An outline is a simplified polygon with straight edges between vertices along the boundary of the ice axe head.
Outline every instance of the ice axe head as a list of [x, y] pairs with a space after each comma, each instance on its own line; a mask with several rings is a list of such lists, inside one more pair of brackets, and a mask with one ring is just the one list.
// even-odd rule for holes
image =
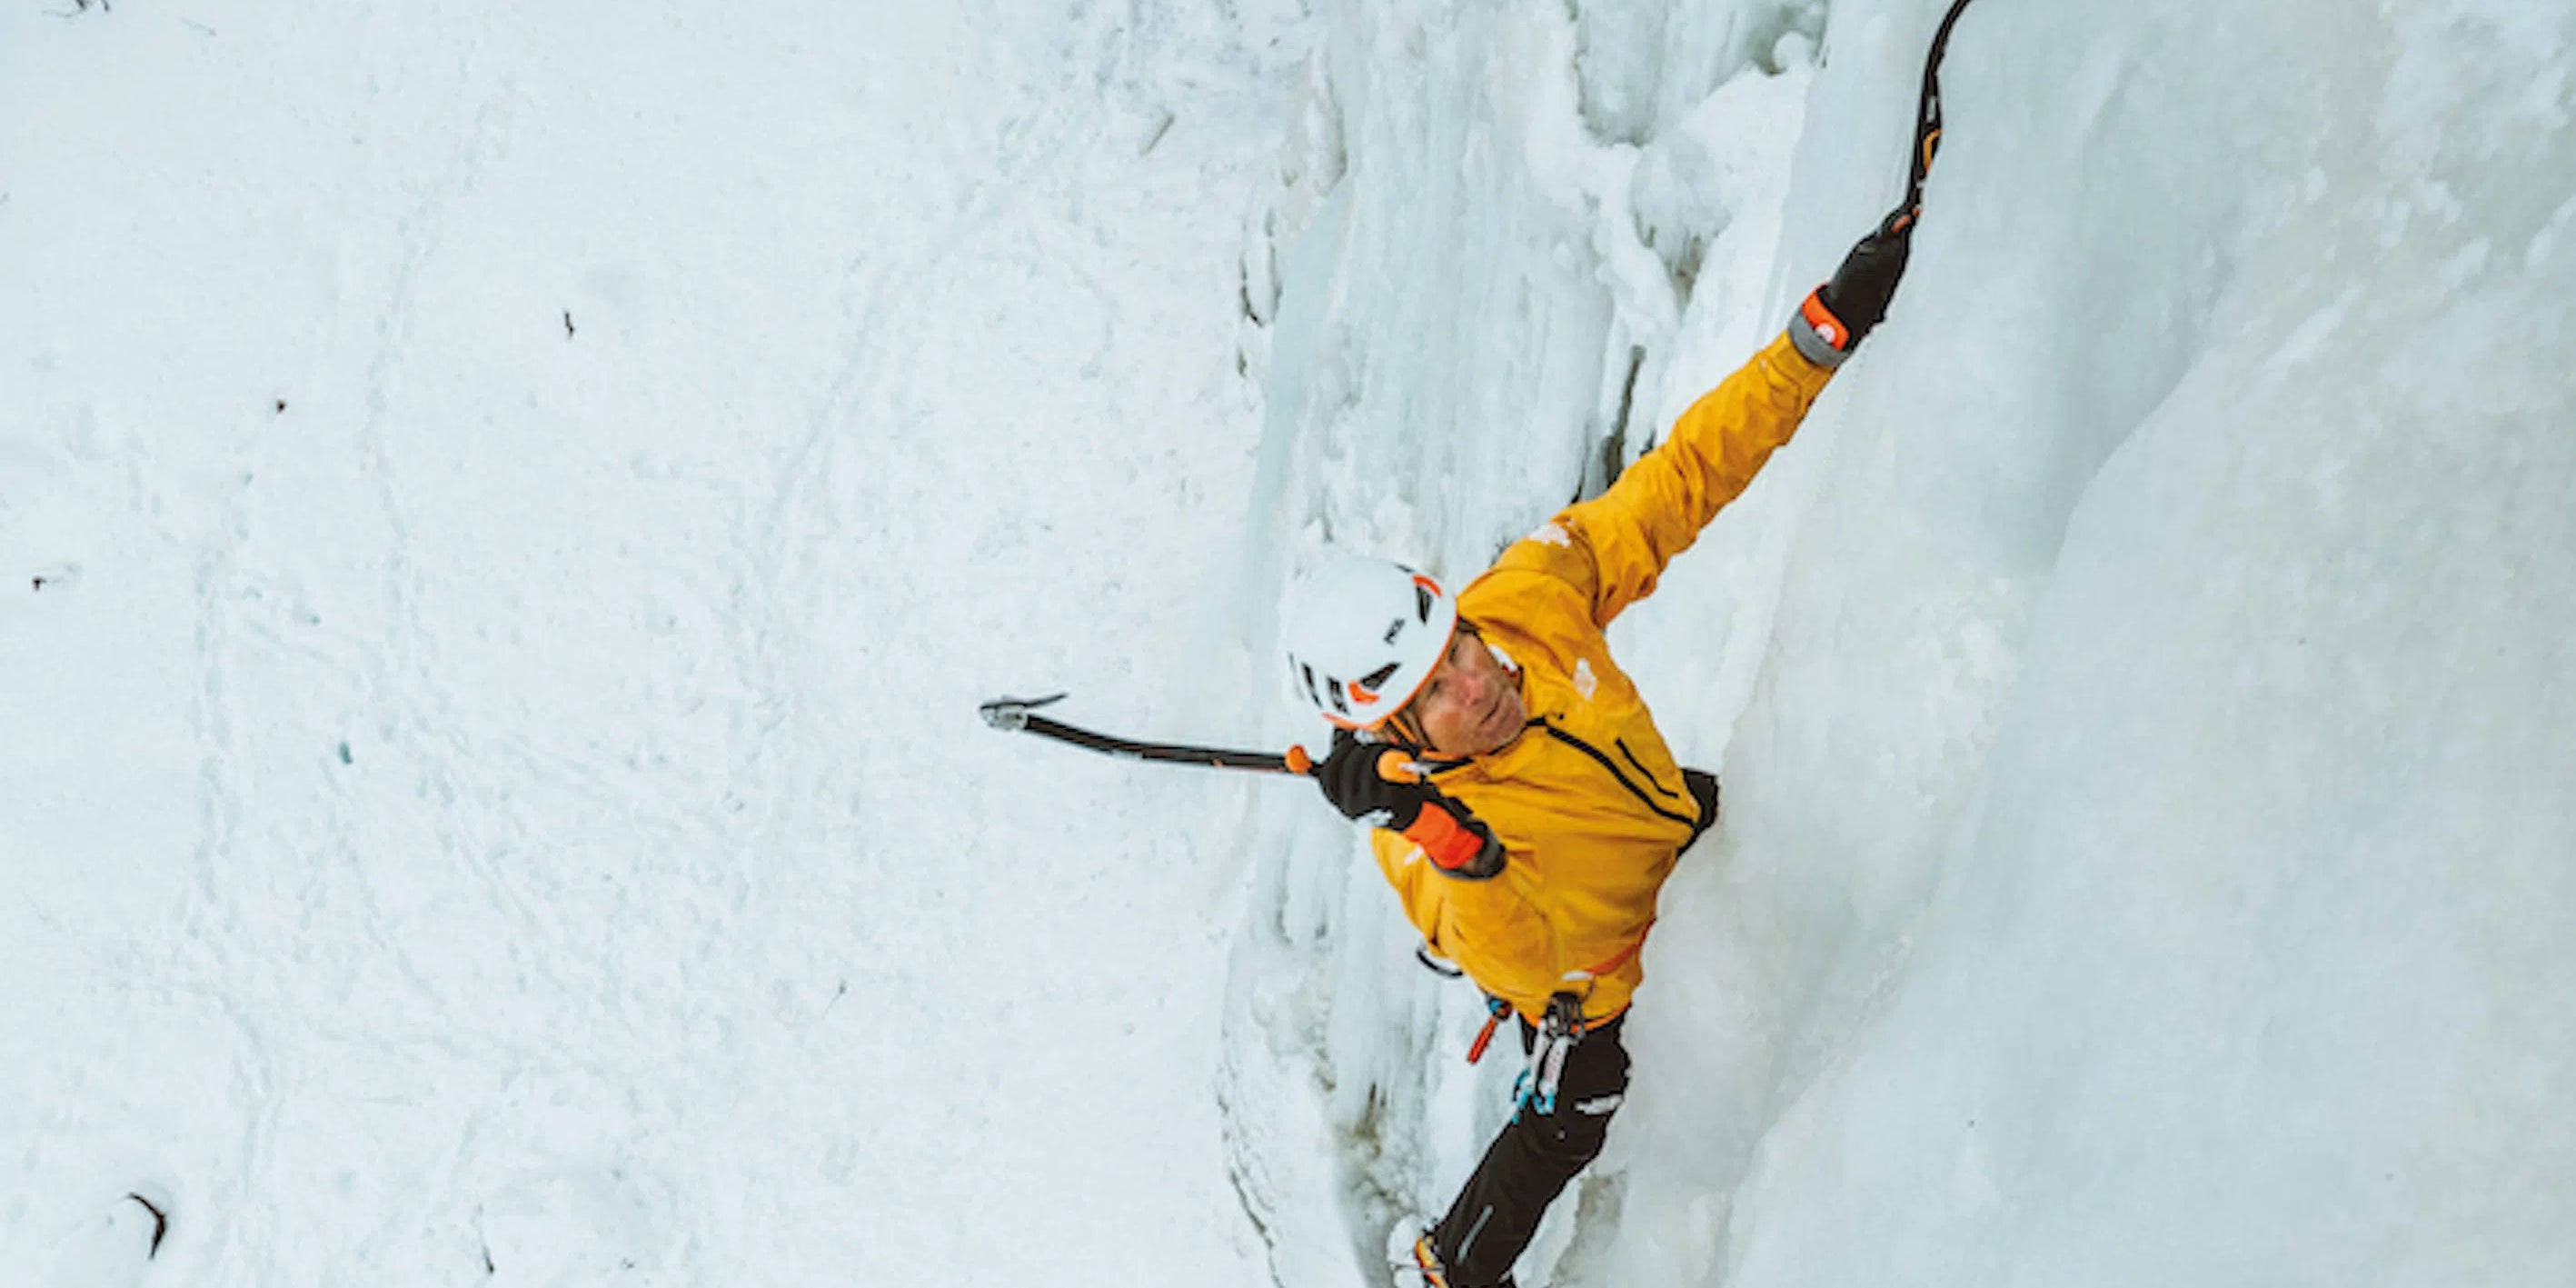
[[1020, 698], [1004, 697], [981, 704], [979, 711], [985, 722], [994, 729], [1006, 731], [1025, 731], [1032, 712], [1062, 700], [1067, 694], [1059, 693], [1039, 698]]

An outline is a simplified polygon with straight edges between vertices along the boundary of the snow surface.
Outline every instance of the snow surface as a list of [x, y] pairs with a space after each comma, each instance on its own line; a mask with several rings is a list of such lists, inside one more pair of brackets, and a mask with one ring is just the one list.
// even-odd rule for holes
[[[983, 731], [977, 700], [1071, 689], [1066, 717], [1127, 732], [1272, 747], [1317, 733], [1280, 703], [1271, 643], [1283, 575], [1328, 541], [1466, 574], [1636, 453], [1752, 349], [1897, 195], [1933, 0], [1580, 0], [715, 6], [272, 5], [255, 12], [61, 0], [0, 12], [0, 822], [0, 1283], [100, 1284], [1382, 1283], [1388, 1229], [1443, 1206], [1502, 1115], [1510, 1069], [1458, 1060], [1481, 1007], [1411, 964], [1409, 933], [1349, 828], [1294, 783], [1135, 767]], [[2576, 382], [2576, 13], [2554, 0], [1976, 1], [1950, 49], [1947, 140], [1904, 292], [1793, 444], [1615, 637], [1680, 755], [1726, 774], [1727, 815], [1670, 884], [1629, 1035], [1637, 1081], [1608, 1147], [1523, 1263], [1526, 1284], [2563, 1284], [2576, 1282], [2576, 802]]]
[[228, 13], [123, 3], [0, 15], [2, 378], [0, 696], [0, 1034], [0, 1280], [35, 1283], [144, 1182], [174, 1198], [172, 1232], [143, 1284], [889, 1284], [1121, 1280], [1145, 1231], [1175, 1277], [1255, 1279], [1261, 1248], [1228, 1183], [1213, 1084], [1233, 883], [1193, 826], [1227, 800], [1210, 783], [1006, 744], [974, 723], [974, 704], [1006, 685], [1079, 687], [1091, 711], [1167, 728], [1188, 723], [1219, 562], [1204, 540], [1239, 508], [1255, 406], [1233, 369], [1240, 217], [1285, 100], [1259, 34], [1196, 8], [279, 5]]

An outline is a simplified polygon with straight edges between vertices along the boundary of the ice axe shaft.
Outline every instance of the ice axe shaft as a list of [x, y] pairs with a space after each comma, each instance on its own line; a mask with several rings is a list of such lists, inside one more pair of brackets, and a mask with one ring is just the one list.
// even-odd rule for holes
[[1138, 741], [1088, 730], [1036, 714], [1037, 710], [1062, 700], [1066, 695], [1061, 693], [1040, 698], [1028, 699], [1006, 697], [983, 703], [979, 709], [985, 723], [998, 730], [1030, 733], [1103, 754], [1140, 761], [1281, 774], [1305, 774], [1312, 766], [1299, 748], [1286, 755], [1243, 750]]

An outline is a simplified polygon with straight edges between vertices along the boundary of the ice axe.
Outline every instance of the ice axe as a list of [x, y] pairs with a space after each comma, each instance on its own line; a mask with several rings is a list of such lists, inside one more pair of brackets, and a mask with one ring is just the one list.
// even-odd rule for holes
[[1032, 733], [1088, 750], [1131, 760], [1272, 773], [1303, 774], [1312, 768], [1301, 747], [1286, 755], [1242, 750], [1146, 742], [1104, 734], [1067, 724], [1035, 712], [1062, 700], [1067, 695], [1060, 693], [1038, 698], [1001, 698], [981, 704], [979, 710], [984, 721], [996, 730]]
[[[985, 723], [996, 730], [1034, 734], [1088, 750], [1128, 760], [1302, 776], [1312, 773], [1315, 762], [1302, 746], [1292, 746], [1285, 754], [1140, 741], [1084, 729], [1035, 713], [1068, 695], [1059, 693], [1039, 698], [1000, 698], [980, 704], [979, 711]], [[1390, 747], [1379, 761], [1378, 772], [1392, 781], [1412, 781], [1419, 773], [1412, 753]]]
[[1922, 190], [1937, 151], [1942, 131], [1942, 110], [1938, 74], [1952, 31], [1971, 0], [1954, 0], [1937, 30], [1927, 57], [1918, 109], [1918, 118], [1904, 210], [1918, 209], [1921, 203]]

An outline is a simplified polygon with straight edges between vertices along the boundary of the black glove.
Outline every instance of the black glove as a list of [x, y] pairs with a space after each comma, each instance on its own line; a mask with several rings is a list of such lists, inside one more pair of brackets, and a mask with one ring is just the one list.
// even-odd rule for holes
[[1445, 874], [1481, 880], [1501, 871], [1504, 850], [1485, 826], [1460, 805], [1416, 777], [1390, 778], [1381, 768], [1381, 759], [1406, 754], [1381, 744], [1364, 743], [1346, 729], [1335, 733], [1331, 753], [1310, 770], [1324, 796], [1347, 817], [1400, 833], [1421, 848], [1434, 865]]
[[1422, 807], [1440, 796], [1436, 790], [1417, 780], [1395, 780], [1382, 775], [1378, 768], [1381, 757], [1404, 754], [1386, 745], [1362, 742], [1349, 730], [1336, 730], [1329, 755], [1310, 770], [1324, 796], [1347, 817], [1400, 832], [1414, 824]]
[[1917, 212], [1910, 208], [1891, 213], [1875, 231], [1861, 239], [1846, 256], [1830, 281], [1811, 294], [1790, 326], [1793, 342], [1803, 355], [1823, 366], [1837, 366], [1883, 319], [1907, 264]]

